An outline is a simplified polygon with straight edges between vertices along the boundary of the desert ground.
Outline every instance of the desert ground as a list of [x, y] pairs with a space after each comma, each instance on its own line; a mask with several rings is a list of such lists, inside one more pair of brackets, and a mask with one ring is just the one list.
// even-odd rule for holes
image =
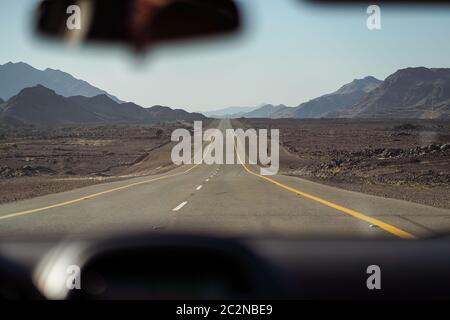
[[173, 168], [170, 156], [171, 149], [173, 144], [170, 140], [172, 131], [177, 128], [185, 128], [192, 131], [192, 124], [181, 122], [141, 125], [119, 125], [84, 127], [38, 128], [27, 127], [17, 128], [0, 128], [0, 202], [5, 203], [69, 190], [95, 184], [146, 175], [165, 172]]
[[[147, 136], [140, 132], [141, 126], [126, 127], [127, 135], [120, 137], [121, 125], [101, 139], [96, 135], [87, 145], [72, 137], [59, 141], [55, 134], [32, 153], [28, 152], [16, 153], [23, 162], [15, 161], [17, 169], [7, 169], [8, 175], [1, 179], [6, 186], [3, 194], [27, 194], [31, 199], [0, 204], [0, 234], [10, 237], [33, 236], [79, 237], [105, 235], [120, 232], [145, 232], [158, 230], [243, 236], [256, 235], [291, 237], [361, 237], [367, 239], [415, 239], [447, 235], [450, 229], [450, 210], [413, 202], [429, 202], [436, 206], [446, 206], [448, 199], [448, 182], [444, 180], [448, 149], [436, 134], [432, 143], [425, 140], [423, 150], [412, 141], [409, 147], [404, 140], [403, 147], [379, 147], [370, 140], [388, 143], [391, 132], [406, 132], [418, 124], [387, 124], [379, 122], [373, 129], [369, 124], [332, 122], [321, 125], [319, 120], [310, 127], [292, 120], [262, 122], [251, 120], [239, 124], [279, 127], [282, 131], [282, 171], [269, 177], [260, 175], [260, 166], [238, 162], [234, 164], [186, 164], [174, 167], [163, 163], [170, 160], [171, 143], [163, 138], [155, 139], [154, 127]], [[212, 124], [223, 134], [236, 127], [228, 118]], [[75, 158], [66, 165], [43, 165], [52, 161], [61, 152], [67, 152], [63, 159], [69, 156]], [[407, 180], [408, 174], [417, 177], [431, 166], [439, 174]], [[25, 135], [21, 141], [30, 148], [36, 144]], [[49, 144], [57, 142], [52, 148], [62, 148], [67, 150], [45, 151]], [[41, 183], [32, 184], [30, 178], [52, 184], [53, 189]], [[289, 142], [294, 145], [289, 145], [286, 136], [303, 133]], [[73, 185], [78, 180], [90, 185], [77, 187]], [[425, 169], [416, 160], [410, 161], [410, 156], [426, 163]], [[11, 172], [28, 175], [10, 178]], [[359, 188], [365, 192], [354, 192], [345, 188]], [[447, 128], [436, 126], [445, 136]], [[392, 198], [403, 196], [411, 201], [404, 201]], [[83, 128], [84, 141], [90, 131]], [[367, 193], [383, 192], [382, 197]], [[75, 189], [64, 192], [61, 186]], [[404, 175], [394, 173], [408, 170]], [[139, 136], [144, 140], [136, 145]], [[138, 130], [132, 140], [133, 130]], [[37, 198], [33, 195], [47, 193]], [[297, 147], [296, 152], [287, 148]], [[19, 147], [17, 136], [14, 143]], [[302, 152], [303, 145], [309, 148]]]
[[[282, 174], [299, 177], [348, 190], [409, 201], [441, 208], [450, 208], [450, 122], [427, 120], [346, 120], [245, 119], [241, 118], [232, 121], [234, 127], [280, 129], [280, 169]], [[174, 129], [183, 127], [192, 131], [192, 123], [174, 122], [143, 125], [120, 125], [85, 127], [0, 129], [0, 203], [6, 203], [69, 190], [96, 184], [149, 175], [163, 173], [174, 168], [169, 156], [173, 145], [169, 138]], [[217, 121], [210, 120], [203, 126], [214, 126]]]
[[315, 120], [275, 119], [240, 119], [233, 120], [234, 127], [280, 129], [280, 169], [285, 174], [295, 176], [353, 191], [410, 201], [442, 208], [450, 208], [450, 121], [420, 120], [349, 120], [319, 119]]

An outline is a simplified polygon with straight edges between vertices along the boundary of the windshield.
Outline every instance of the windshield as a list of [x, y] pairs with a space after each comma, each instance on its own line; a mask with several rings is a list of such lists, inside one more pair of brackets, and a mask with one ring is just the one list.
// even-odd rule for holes
[[[341, 6], [317, 5], [303, 1], [237, 1], [242, 21], [239, 32], [222, 38], [168, 43], [139, 54], [127, 47], [114, 44], [64, 45], [42, 39], [34, 31], [37, 0], [1, 1], [0, 10], [0, 218], [0, 237], [74, 236], [87, 237], [132, 232], [187, 232], [230, 235], [244, 237], [415, 239], [449, 234], [450, 225], [450, 7], [408, 5], [399, 6], [358, 4]], [[68, 27], [77, 28], [77, 8], [67, 11]], [[114, 28], [119, 22], [109, 21], [107, 25]]]

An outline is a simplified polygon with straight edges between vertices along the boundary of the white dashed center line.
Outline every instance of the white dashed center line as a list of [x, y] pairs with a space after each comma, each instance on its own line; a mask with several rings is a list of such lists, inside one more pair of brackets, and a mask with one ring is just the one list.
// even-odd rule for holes
[[204, 181], [209, 182], [210, 179], [209, 178]]
[[202, 187], [202, 185], [199, 185], [196, 189], [197, 191], [201, 189]]
[[175, 212], [180, 210], [182, 208], [187, 204], [187, 201], [185, 201], [183, 202], [172, 210], [173, 211]]

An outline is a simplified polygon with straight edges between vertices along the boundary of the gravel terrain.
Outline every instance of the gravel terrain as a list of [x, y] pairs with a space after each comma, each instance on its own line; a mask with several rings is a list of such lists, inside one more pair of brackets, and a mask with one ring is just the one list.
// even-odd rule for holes
[[184, 127], [191, 130], [191, 124], [179, 122], [145, 125], [118, 125], [89, 127], [39, 128], [0, 128], [0, 200], [0, 204], [68, 190], [95, 184], [144, 175], [148, 175], [163, 172], [172, 168], [170, 153], [172, 145], [170, 139], [173, 129]]
[[450, 121], [426, 120], [360, 120], [332, 119], [306, 120], [282, 119], [278, 120], [262, 119], [240, 119], [234, 121], [235, 126], [259, 128], [279, 128], [282, 148], [280, 155], [281, 169], [285, 174], [301, 177], [350, 190], [387, 197], [400, 199], [443, 208], [450, 208]]

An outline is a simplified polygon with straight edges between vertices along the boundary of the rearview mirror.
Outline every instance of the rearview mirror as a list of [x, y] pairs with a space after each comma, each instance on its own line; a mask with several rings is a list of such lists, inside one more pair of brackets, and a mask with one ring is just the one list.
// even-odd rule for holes
[[187, 40], [194, 38], [216, 36], [229, 34], [238, 30], [240, 26], [240, 18], [238, 8], [232, 0], [46, 0], [41, 2], [38, 10], [37, 29], [39, 34], [52, 38], [76, 43], [85, 42], [110, 42], [132, 46], [138, 50], [142, 50], [156, 43], [172, 41]]

